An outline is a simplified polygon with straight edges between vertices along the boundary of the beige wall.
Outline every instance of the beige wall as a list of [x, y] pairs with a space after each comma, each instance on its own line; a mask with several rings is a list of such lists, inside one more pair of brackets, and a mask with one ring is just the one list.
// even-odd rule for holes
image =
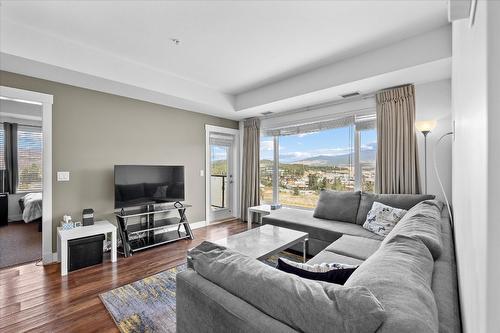
[[[200, 171], [205, 169], [205, 124], [237, 128], [237, 122], [192, 112], [53, 82], [6, 72], [0, 72], [0, 85], [54, 95], [53, 113], [53, 209], [54, 223], [53, 244], [55, 244], [55, 227], [66, 212], [79, 220], [83, 208], [94, 208], [97, 217], [112, 218], [114, 200], [113, 185], [113, 165], [118, 164], [172, 164], [185, 166], [186, 193], [186, 201], [194, 206], [188, 213], [189, 222], [205, 221], [205, 178], [200, 176]], [[71, 171], [70, 182], [56, 182], [56, 171]]]

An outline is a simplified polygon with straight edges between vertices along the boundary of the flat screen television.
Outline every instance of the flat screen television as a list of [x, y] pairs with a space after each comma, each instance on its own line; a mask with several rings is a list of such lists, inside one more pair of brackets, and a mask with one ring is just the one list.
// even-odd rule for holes
[[142, 165], [115, 165], [114, 170], [115, 204], [115, 209], [136, 206], [143, 206], [153, 204], [182, 201], [184, 200], [184, 166], [164, 166]]

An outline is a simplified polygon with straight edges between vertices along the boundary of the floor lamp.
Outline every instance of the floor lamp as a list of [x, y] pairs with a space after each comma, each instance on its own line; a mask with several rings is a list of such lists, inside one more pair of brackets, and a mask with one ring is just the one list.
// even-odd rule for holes
[[421, 132], [424, 136], [424, 166], [425, 178], [424, 189], [424, 193], [427, 194], [427, 136], [436, 126], [436, 121], [434, 120], [427, 120], [425, 121], [417, 121], [415, 124], [417, 130]]

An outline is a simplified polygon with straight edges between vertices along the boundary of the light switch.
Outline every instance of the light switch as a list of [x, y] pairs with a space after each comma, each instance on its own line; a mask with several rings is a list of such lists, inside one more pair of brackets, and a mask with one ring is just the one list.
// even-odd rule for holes
[[200, 170], [200, 176], [203, 177], [204, 175], [204, 170]]
[[69, 181], [70, 179], [70, 172], [68, 171], [58, 171], [57, 174], [57, 181]]

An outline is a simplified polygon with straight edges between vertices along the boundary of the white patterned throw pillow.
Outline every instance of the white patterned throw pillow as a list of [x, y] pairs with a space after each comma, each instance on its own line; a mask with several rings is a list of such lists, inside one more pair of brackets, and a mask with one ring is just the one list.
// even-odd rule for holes
[[310, 265], [310, 264], [301, 263], [295, 262], [285, 258], [281, 257], [279, 259], [289, 265], [300, 269], [305, 270], [310, 272], [321, 273], [327, 272], [331, 270], [342, 269], [348, 269], [357, 268], [359, 265], [354, 265], [338, 263], [323, 263]]
[[402, 209], [399, 209], [385, 205], [379, 202], [374, 202], [370, 211], [368, 212], [366, 220], [362, 227], [372, 232], [381, 236], [387, 236], [401, 218], [405, 215], [407, 211]]

